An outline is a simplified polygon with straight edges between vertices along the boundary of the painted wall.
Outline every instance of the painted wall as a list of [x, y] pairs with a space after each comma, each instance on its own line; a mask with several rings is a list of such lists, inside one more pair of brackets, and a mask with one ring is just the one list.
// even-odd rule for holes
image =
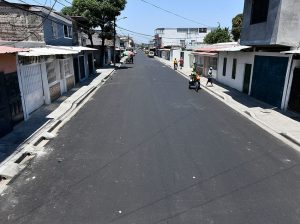
[[9, 73], [17, 72], [15, 71], [17, 70], [16, 63], [16, 55], [14, 54], [1, 54], [0, 57], [0, 72]]
[[[66, 25], [70, 27], [72, 27], [72, 21], [68, 22], [60, 20], [51, 16], [48, 17], [51, 19], [48, 19], [45, 21], [43, 26], [45, 42], [47, 45], [64, 46], [72, 46], [73, 44], [73, 38], [65, 37], [64, 34], [64, 25]], [[57, 36], [56, 38], [53, 34], [52, 26], [52, 22], [51, 20], [57, 21], [57, 31], [58, 31]]]
[[170, 53], [170, 61], [174, 61], [175, 57], [176, 58], [178, 62], [180, 58], [180, 54], [181, 50], [179, 49], [175, 49], [177, 50], [171, 50]]
[[[254, 53], [250, 52], [220, 52], [219, 54], [218, 63], [217, 80], [221, 83], [238, 90], [243, 92], [243, 87], [245, 68], [245, 64], [252, 64], [253, 66], [254, 57]], [[237, 60], [236, 75], [235, 79], [232, 79], [233, 59], [236, 58]], [[227, 58], [226, 75], [227, 76], [223, 76], [223, 68], [224, 58]]]

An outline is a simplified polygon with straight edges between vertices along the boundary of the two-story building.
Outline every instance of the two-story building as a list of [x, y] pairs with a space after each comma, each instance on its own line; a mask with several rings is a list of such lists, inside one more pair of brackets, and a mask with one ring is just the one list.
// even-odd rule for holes
[[252, 73], [250, 94], [254, 97], [282, 109], [290, 109], [300, 112], [300, 98], [299, 67], [300, 63], [298, 54], [280, 54], [279, 52], [298, 48], [300, 43], [300, 16], [299, 12], [300, 6], [300, 2], [296, 0], [245, 0], [243, 26], [241, 37], [241, 44], [246, 45], [253, 46], [255, 50]]

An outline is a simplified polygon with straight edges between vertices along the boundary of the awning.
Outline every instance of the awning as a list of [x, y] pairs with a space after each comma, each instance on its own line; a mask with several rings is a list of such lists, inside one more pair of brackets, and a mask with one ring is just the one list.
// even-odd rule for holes
[[8, 54], [22, 52], [29, 51], [29, 49], [22, 48], [18, 48], [6, 46], [0, 46], [0, 54]]
[[192, 52], [193, 55], [208, 56], [214, 56], [219, 55], [217, 53], [203, 52]]
[[57, 55], [69, 55], [76, 54], [79, 52], [75, 50], [56, 49], [54, 48], [44, 47], [42, 48], [31, 48], [30, 47], [29, 52], [19, 52], [18, 55], [28, 57], [40, 56]]
[[249, 46], [232, 46], [234, 47], [224, 48], [218, 49], [215, 51], [222, 52], [237, 52], [243, 50], [252, 48]]
[[170, 51], [172, 49], [159, 49], [159, 51]]
[[92, 48], [81, 46], [55, 46], [47, 45], [46, 47], [52, 48], [55, 49], [62, 49], [66, 50], [77, 51], [77, 53], [81, 52], [82, 51], [96, 51], [99, 49]]

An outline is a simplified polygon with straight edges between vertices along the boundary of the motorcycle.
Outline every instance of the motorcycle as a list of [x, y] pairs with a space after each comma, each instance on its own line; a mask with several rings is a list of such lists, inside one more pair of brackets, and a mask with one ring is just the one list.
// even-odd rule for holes
[[200, 84], [200, 77], [199, 75], [193, 76], [195, 75], [190, 75], [189, 85], [189, 89], [195, 89], [196, 92], [200, 91], [198, 90], [201, 89]]

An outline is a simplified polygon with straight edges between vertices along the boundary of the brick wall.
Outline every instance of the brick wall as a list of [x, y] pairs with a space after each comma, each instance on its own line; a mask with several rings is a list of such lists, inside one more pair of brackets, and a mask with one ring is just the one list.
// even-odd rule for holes
[[42, 17], [38, 16], [26, 11], [8, 6], [0, 5], [0, 40], [5, 41], [43, 41], [44, 39], [43, 29], [42, 22], [43, 22]]

